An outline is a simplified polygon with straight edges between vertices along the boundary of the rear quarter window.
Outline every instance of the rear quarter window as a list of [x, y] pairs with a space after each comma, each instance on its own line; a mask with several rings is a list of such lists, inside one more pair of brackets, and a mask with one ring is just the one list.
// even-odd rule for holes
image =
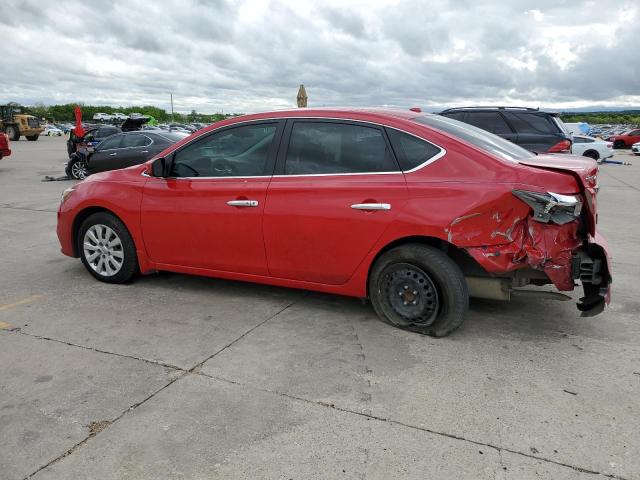
[[549, 115], [537, 113], [504, 112], [504, 114], [518, 133], [535, 133], [540, 134], [559, 133], [560, 127], [554, 123], [552, 117]]
[[387, 134], [402, 171], [410, 171], [430, 160], [443, 151], [442, 149], [424, 140], [411, 135], [391, 128], [387, 128]]

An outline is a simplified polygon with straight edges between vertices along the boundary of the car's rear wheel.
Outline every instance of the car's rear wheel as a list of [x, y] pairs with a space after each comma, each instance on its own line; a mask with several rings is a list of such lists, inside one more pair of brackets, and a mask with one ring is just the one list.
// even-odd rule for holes
[[595, 160], [597, 160], [599, 159], [599, 155], [597, 151], [592, 150], [588, 150], [583, 153], [583, 156], [591, 158]]
[[124, 283], [130, 280], [138, 270], [138, 266], [135, 245], [125, 225], [115, 216], [106, 212], [98, 212], [88, 217], [82, 224], [78, 232], [77, 241], [77, 250], [86, 269], [98, 280], [109, 283]]
[[394, 248], [383, 254], [372, 267], [369, 278], [369, 295], [374, 309], [381, 320], [399, 328], [438, 337], [447, 335], [459, 327], [463, 321], [468, 307], [468, 292], [465, 279], [459, 267], [443, 252], [430, 246], [418, 244], [411, 244]]
[[616, 149], [620, 149], [625, 148], [626, 145], [624, 141], [622, 140], [615, 140], [613, 146]]
[[79, 180], [86, 178], [89, 174], [88, 168], [85, 160], [79, 156], [75, 154], [68, 163], [65, 172], [68, 176], [74, 179]]

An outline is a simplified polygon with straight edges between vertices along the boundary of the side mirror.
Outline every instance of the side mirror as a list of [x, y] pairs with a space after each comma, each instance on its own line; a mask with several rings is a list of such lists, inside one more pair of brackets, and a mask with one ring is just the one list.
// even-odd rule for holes
[[166, 162], [165, 158], [164, 157], [160, 157], [153, 161], [151, 165], [151, 176], [158, 177], [164, 177]]
[[169, 177], [171, 169], [172, 163], [170, 158], [161, 157], [154, 160], [151, 164], [151, 173], [150, 171], [151, 176], [164, 178]]

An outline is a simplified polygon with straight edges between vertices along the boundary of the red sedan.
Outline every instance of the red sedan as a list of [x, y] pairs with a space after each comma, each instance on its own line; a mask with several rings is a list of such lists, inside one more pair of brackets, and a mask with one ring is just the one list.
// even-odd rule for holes
[[610, 273], [606, 244], [596, 231], [597, 164], [594, 160], [572, 156], [536, 155], [484, 130], [441, 116], [412, 111], [337, 109], [300, 109], [243, 116], [219, 122], [184, 139], [145, 164], [124, 169], [96, 174], [64, 192], [58, 215], [57, 232], [65, 255], [80, 258], [89, 272], [101, 282], [125, 283], [139, 272], [143, 274], [163, 270], [284, 286], [369, 298], [381, 319], [395, 326], [435, 336], [447, 335], [462, 323], [471, 296], [508, 300], [513, 289], [530, 284], [553, 284], [561, 291], [573, 290], [578, 279], [586, 292], [577, 307], [587, 316], [601, 312], [609, 299]]
[[623, 148], [630, 147], [634, 144], [640, 141], [640, 129], [634, 129], [626, 132], [622, 134], [612, 136], [607, 139], [613, 143], [615, 148]]
[[9, 145], [9, 140], [8, 136], [4, 133], [0, 133], [0, 159], [7, 156], [11, 155], [11, 151]]

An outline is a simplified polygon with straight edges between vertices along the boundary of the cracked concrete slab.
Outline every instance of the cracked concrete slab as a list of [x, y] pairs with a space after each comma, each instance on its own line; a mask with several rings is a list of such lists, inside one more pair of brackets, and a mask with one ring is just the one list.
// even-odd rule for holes
[[16, 333], [0, 331], [0, 362], [3, 366], [0, 377], [0, 477], [4, 480], [22, 479], [69, 449], [89, 435], [92, 422], [107, 421], [115, 418], [132, 405], [143, 400], [171, 381], [179, 372], [150, 364], [37, 339]]
[[270, 393], [255, 391], [200, 376], [191, 375], [181, 379], [91, 440], [71, 455], [36, 475], [35, 480], [50, 480], [64, 478], [136, 479], [223, 478], [387, 479], [392, 478], [422, 479], [431, 471], [435, 478], [513, 479], [534, 478], [542, 472], [553, 474], [555, 479], [586, 479], [595, 477], [555, 465], [543, 465], [532, 460], [428, 433], [374, 420]]
[[314, 295], [302, 301], [204, 365], [201, 372], [214, 376], [378, 416], [412, 425], [526, 453], [535, 448], [541, 457], [595, 471], [631, 477], [640, 470], [640, 447], [637, 424], [630, 419], [640, 418], [640, 383], [633, 373], [640, 362], [640, 347], [616, 345], [586, 337], [567, 335], [527, 323], [529, 318], [513, 318], [519, 307], [503, 305], [503, 314], [490, 311], [472, 311], [462, 332], [448, 338], [434, 339], [400, 331], [380, 324], [366, 308], [354, 300]]

